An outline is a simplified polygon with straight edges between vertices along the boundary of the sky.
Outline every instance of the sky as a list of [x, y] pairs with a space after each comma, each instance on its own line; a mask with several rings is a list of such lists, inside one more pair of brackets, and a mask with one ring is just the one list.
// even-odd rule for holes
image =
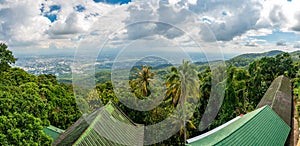
[[[222, 49], [223, 53], [236, 54], [255, 52], [263, 52], [273, 50], [281, 50], [290, 52], [300, 49], [300, 1], [296, 0], [249, 0], [245, 1], [219, 0], [206, 1], [202, 0], [100, 0], [69, 0], [65, 1], [59, 0], [0, 0], [0, 42], [6, 43], [13, 52], [18, 54], [45, 53], [60, 53], [73, 52], [77, 49], [90, 50], [99, 50], [100, 48], [111, 49], [126, 47], [133, 43], [141, 42], [145, 45], [152, 45], [146, 40], [154, 40], [159, 43], [163, 40], [168, 43], [161, 45], [162, 49], [172, 51], [172, 47], [178, 45], [191, 52], [199, 50], [199, 44], [205, 49], [213, 53], [216, 46]], [[139, 46], [136, 50], [143, 51], [143, 47]]]

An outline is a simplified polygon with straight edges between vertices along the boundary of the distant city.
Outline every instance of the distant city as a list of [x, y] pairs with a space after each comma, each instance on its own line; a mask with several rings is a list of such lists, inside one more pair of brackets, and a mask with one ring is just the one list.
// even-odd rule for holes
[[37, 75], [44, 74], [52, 74], [56, 76], [63, 75], [61, 74], [71, 73], [71, 69], [70, 66], [72, 63], [74, 58], [65, 56], [65, 57], [45, 56], [32, 56], [30, 57], [19, 57], [18, 60], [15, 65], [17, 67], [19, 67], [31, 74]]
[[[31, 56], [28, 55], [24, 56], [17, 56], [18, 60], [14, 66], [19, 67], [31, 74], [37, 75], [44, 74], [52, 74], [58, 77], [66, 75], [70, 75], [72, 71], [71, 66], [74, 61], [74, 56], [72, 55], [68, 55], [64, 56], [60, 55], [37, 55]], [[109, 53], [105, 53], [100, 56], [99, 56], [96, 61], [95, 65], [96, 69], [100, 70], [103, 69], [111, 69], [116, 56], [116, 54]], [[138, 61], [140, 62], [135, 63], [135, 66], [145, 64], [143, 65], [148, 65], [154, 67], [156, 67], [168, 65], [167, 61], [160, 58], [160, 59], [153, 57], [146, 57], [146, 59], [142, 60]], [[191, 53], [190, 56], [196, 62], [206, 62], [205, 56], [202, 54], [198, 53]], [[225, 60], [232, 58], [234, 55], [232, 54], [228, 54], [230, 55], [225, 55]], [[84, 58], [80, 58], [83, 60], [79, 60], [76, 57], [77, 61], [80, 61], [84, 62]], [[217, 58], [216, 58], [216, 60], [221, 60]], [[130, 61], [128, 61], [128, 64], [130, 64]]]

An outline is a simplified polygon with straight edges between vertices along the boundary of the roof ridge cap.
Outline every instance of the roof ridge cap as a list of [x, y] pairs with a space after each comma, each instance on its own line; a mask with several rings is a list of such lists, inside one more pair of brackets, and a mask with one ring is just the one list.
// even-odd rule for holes
[[273, 108], [273, 106], [274, 102], [277, 97], [277, 94], [279, 90], [281, 87], [283, 79], [284, 76], [282, 75], [276, 78], [280, 79], [279, 80], [279, 84], [275, 92], [274, 99], [273, 97], [272, 103], [270, 107]]

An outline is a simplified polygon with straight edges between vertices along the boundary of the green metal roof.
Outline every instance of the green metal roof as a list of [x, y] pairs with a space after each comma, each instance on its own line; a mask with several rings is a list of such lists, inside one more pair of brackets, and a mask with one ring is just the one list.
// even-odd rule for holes
[[50, 125], [50, 126], [43, 129], [46, 135], [50, 136], [53, 140], [56, 140], [59, 135], [65, 131], [54, 126]]
[[54, 145], [113, 145], [143, 145], [143, 141], [144, 127], [140, 125], [134, 123], [117, 107], [110, 101], [108, 104], [93, 113], [85, 118], [81, 118], [74, 124], [54, 142]]
[[186, 145], [197, 146], [206, 145], [204, 146], [213, 145], [262, 145], [266, 146], [271, 145], [284, 145], [289, 134], [290, 128], [270, 107], [271, 106], [265, 105], [267, 106], [262, 107], [243, 116], [217, 131], [206, 136], [198, 139], [192, 138], [195, 139]]
[[[81, 117], [71, 126], [63, 133], [59, 135], [59, 136], [53, 143], [53, 145], [58, 146], [72, 145], [80, 136], [85, 130], [89, 125], [84, 117]], [[93, 118], [91, 115], [89, 118]]]
[[75, 145], [115, 145], [113, 146], [122, 145], [143, 145], [143, 140], [144, 128], [134, 123], [117, 107], [113, 104], [110, 103], [105, 106], [104, 110], [101, 110], [96, 118], [85, 131], [81, 136], [74, 144]]

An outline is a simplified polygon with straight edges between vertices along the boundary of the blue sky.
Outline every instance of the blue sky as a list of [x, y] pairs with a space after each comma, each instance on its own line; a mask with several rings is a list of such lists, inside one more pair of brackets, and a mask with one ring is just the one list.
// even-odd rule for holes
[[275, 43], [279, 41], [283, 41], [289, 43], [293, 43], [299, 41], [300, 41], [300, 35], [294, 32], [285, 32], [279, 31], [275, 31], [270, 34], [261, 36], [251, 36], [248, 38], [252, 38], [262, 40], [266, 40], [267, 42], [271, 42]]
[[[12, 50], [18, 52], [39, 52], [71, 50], [78, 48], [96, 48], [90, 44], [99, 45], [97, 42], [102, 37], [106, 37], [112, 41], [108, 44], [110, 48], [118, 48], [127, 43], [137, 39], [143, 39], [145, 36], [157, 39], [161, 36], [171, 41], [182, 41], [186, 47], [190, 47], [190, 50], [197, 49], [190, 46], [191, 42], [187, 41], [186, 34], [176, 30], [171, 26], [161, 25], [164, 23], [155, 23], [139, 25], [131, 25], [140, 19], [149, 20], [158, 22], [162, 21], [185, 28], [190, 28], [186, 31], [192, 30], [193, 35], [209, 42], [215, 41], [222, 46], [223, 52], [232, 53], [262, 52], [275, 49], [289, 51], [293, 51], [299, 49], [300, 45], [300, 13], [299, 9], [300, 5], [300, 1], [261, 1], [257, 0], [249, 1], [241, 1], [235, 2], [228, 0], [205, 1], [201, 0], [167, 0], [143, 2], [138, 2], [138, 0], [101, 0], [85, 1], [81, 0], [73, 1], [45, 0], [31, 0], [19, 2], [16, 0], [6, 0], [0, 3], [0, 41], [7, 43]], [[210, 28], [209, 32], [213, 33], [213, 37], [209, 37], [203, 26], [203, 23]], [[113, 39], [108, 36], [118, 29], [121, 31]]]
[[98, 2], [96, 3], [101, 2], [102, 2], [110, 4], [126, 4], [132, 1], [130, 0], [94, 0], [94, 2]]
[[[44, 16], [48, 18], [52, 23], [57, 20], [57, 14], [53, 14], [52, 12], [57, 11], [59, 12], [61, 10], [61, 6], [59, 5], [50, 5], [49, 8], [50, 8], [49, 11], [45, 11], [45, 6], [42, 2], [40, 10], [43, 15]], [[120, 5], [127, 4], [132, 1], [130, 0], [92, 0], [96, 3], [103, 3], [115, 5]], [[74, 6], [74, 10], [78, 12], [81, 12], [86, 11], [86, 8], [82, 5], [79, 4], [79, 5]]]

